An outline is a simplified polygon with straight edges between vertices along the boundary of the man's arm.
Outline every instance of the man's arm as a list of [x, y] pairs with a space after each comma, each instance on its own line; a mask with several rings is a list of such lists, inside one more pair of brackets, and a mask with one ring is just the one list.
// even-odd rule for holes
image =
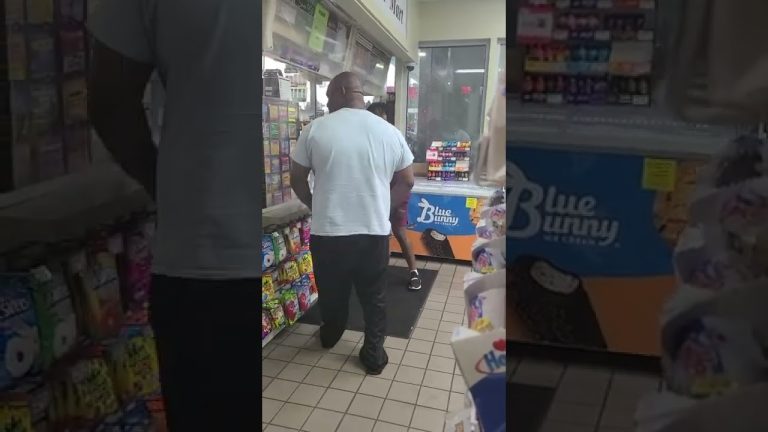
[[309, 184], [308, 178], [311, 170], [293, 160], [291, 166], [291, 170], [290, 174], [291, 178], [291, 187], [299, 200], [309, 208], [312, 209], [312, 195]]
[[394, 209], [400, 208], [403, 204], [407, 202], [409, 194], [414, 186], [415, 182], [414, 174], [412, 165], [410, 165], [404, 169], [394, 173], [391, 190], [391, 208]]
[[156, 181], [157, 149], [153, 141], [143, 104], [143, 98], [146, 86], [154, 69], [153, 65], [139, 62], [129, 59], [96, 40], [94, 46], [89, 83], [89, 114], [94, 128], [109, 152], [126, 173], [142, 185], [151, 197], [155, 199]]

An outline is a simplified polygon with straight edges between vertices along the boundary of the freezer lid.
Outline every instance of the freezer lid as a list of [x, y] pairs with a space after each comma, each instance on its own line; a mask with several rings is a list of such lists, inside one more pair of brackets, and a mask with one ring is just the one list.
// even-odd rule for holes
[[413, 189], [412, 193], [449, 196], [458, 196], [484, 198], [490, 198], [498, 188], [481, 186], [465, 182], [451, 181], [430, 181], [424, 178], [417, 178]]

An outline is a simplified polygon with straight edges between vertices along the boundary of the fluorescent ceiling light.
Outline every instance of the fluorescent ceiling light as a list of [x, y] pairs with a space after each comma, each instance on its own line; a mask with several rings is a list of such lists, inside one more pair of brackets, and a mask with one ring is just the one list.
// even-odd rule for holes
[[454, 73], [461, 74], [479, 73], [483, 73], [486, 71], [483, 69], [459, 69], [454, 71], [456, 72]]
[[383, 69], [384, 67], [384, 65], [380, 63], [378, 63], [374, 66], [378, 69]]
[[426, 52], [422, 51], [420, 51], [418, 55], [420, 56], [418, 57], [425, 57], [427, 55]]

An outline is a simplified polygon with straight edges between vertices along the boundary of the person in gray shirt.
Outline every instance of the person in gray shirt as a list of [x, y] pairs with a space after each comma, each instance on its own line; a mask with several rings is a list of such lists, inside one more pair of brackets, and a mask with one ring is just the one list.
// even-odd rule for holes
[[[252, 411], [260, 398], [260, 357], [261, 185], [263, 181], [261, 138], [261, 3], [253, 0], [101, 0], [94, 4], [88, 25], [95, 40], [89, 82], [89, 109], [94, 128], [118, 164], [156, 199], [158, 218], [149, 314], [156, 338], [169, 429], [173, 431], [255, 430], [262, 426]], [[142, 102], [147, 82], [153, 72], [158, 73], [166, 92], [165, 118], [159, 147], [153, 143]]]

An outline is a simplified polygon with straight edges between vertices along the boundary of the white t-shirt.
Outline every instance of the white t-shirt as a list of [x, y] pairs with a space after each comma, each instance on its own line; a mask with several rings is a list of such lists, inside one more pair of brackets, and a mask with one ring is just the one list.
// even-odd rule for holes
[[394, 173], [410, 166], [413, 161], [413, 156], [401, 132], [380, 117], [363, 109], [345, 108], [315, 120], [302, 132], [291, 158], [297, 163], [312, 170], [314, 174], [314, 184], [312, 206], [312, 233], [321, 236], [376, 235], [389, 235], [391, 230], [389, 219], [390, 213], [390, 186]]
[[131, 59], [154, 65], [165, 85], [166, 95], [165, 116], [158, 158], [158, 225], [153, 272], [169, 276], [208, 279], [258, 278], [261, 273], [261, 213], [260, 186], [263, 182], [263, 153], [259, 145], [261, 134], [261, 22], [261, 2], [253, 0], [98, 0], [89, 19], [89, 27], [95, 37], [104, 44]]

